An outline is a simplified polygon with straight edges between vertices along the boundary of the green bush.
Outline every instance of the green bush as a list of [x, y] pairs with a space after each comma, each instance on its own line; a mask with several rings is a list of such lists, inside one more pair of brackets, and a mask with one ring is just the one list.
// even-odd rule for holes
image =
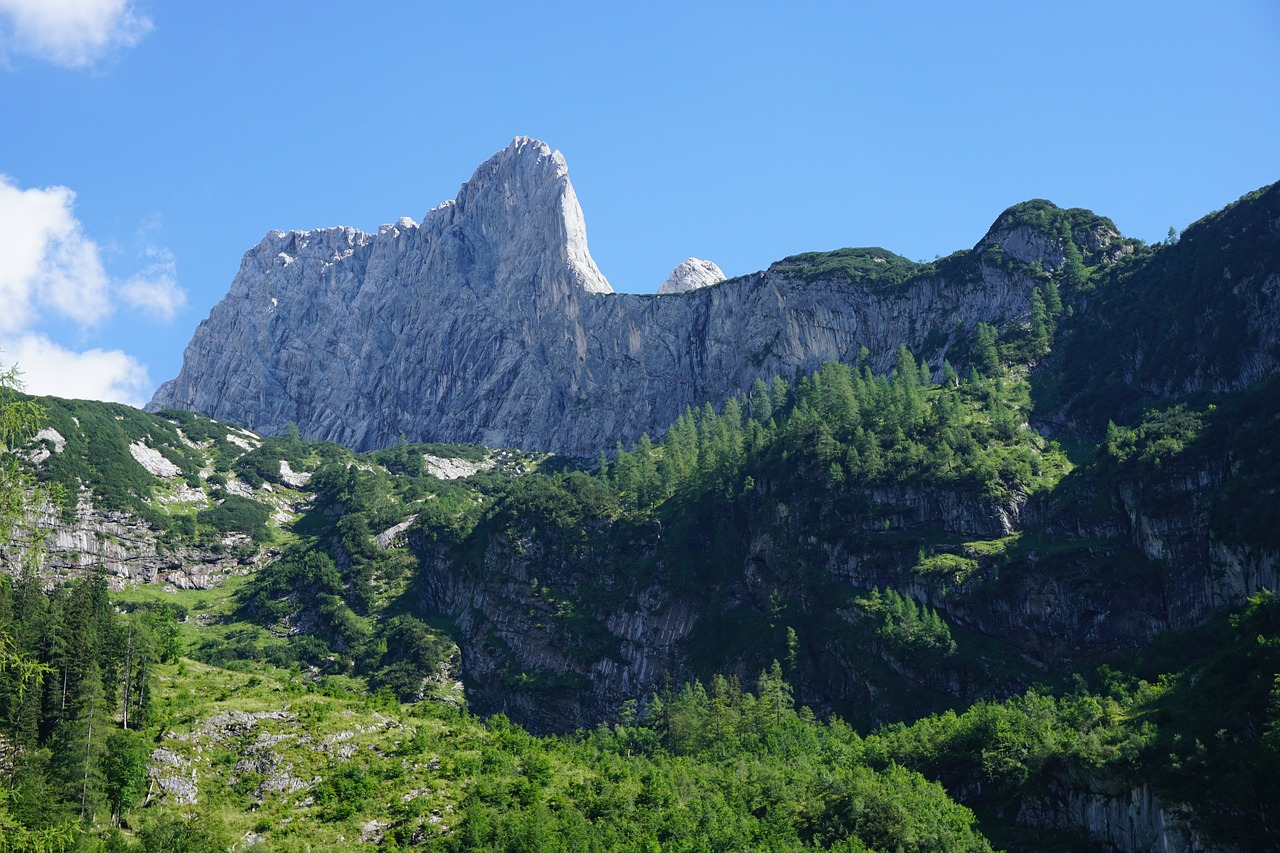
[[197, 523], [213, 528], [220, 533], [240, 532], [249, 535], [255, 542], [260, 543], [269, 540], [271, 533], [267, 523], [272, 514], [272, 510], [263, 504], [253, 500], [236, 495], [227, 495], [217, 506], [197, 512]]

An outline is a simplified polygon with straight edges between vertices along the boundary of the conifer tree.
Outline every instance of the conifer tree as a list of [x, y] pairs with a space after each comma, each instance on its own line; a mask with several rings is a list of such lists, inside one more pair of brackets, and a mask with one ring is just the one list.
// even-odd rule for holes
[[771, 379], [769, 389], [772, 412], [772, 416], [775, 420], [780, 416], [784, 409], [787, 401], [788, 393], [788, 388], [787, 383], [780, 377], [776, 376]]
[[761, 673], [757, 685], [758, 708], [766, 725], [762, 728], [769, 728], [770, 723], [775, 726], [781, 723], [785, 715], [794, 710], [794, 701], [792, 687], [786, 680], [779, 661], [775, 659], [767, 670]]
[[1039, 288], [1032, 291], [1031, 300], [1030, 321], [1032, 352], [1033, 357], [1039, 357], [1048, 352], [1050, 343], [1049, 318], [1046, 306], [1046, 302]]
[[1089, 277], [1080, 251], [1067, 231], [1064, 240], [1064, 262], [1062, 270], [1062, 278], [1070, 293], [1086, 292], [1089, 288]]
[[763, 425], [768, 423], [772, 417], [773, 408], [768, 387], [762, 378], [757, 378], [752, 385], [749, 405], [751, 418]]
[[954, 368], [948, 360], [944, 359], [943, 364], [943, 385], [950, 390], [958, 389], [960, 383], [959, 378]]
[[986, 376], [994, 376], [999, 372], [1000, 366], [999, 353], [997, 347], [997, 337], [996, 330], [990, 325], [980, 322], [977, 326], [975, 340], [975, 352], [977, 365]]
[[1062, 315], [1063, 311], [1063, 305], [1061, 300], [1059, 288], [1055, 282], [1051, 281], [1043, 287], [1045, 307], [1050, 321], [1052, 331], [1052, 326], [1056, 319]]
[[102, 767], [106, 800], [110, 808], [113, 822], [118, 825], [124, 814], [137, 806], [145, 792], [149, 757], [146, 740], [141, 732], [120, 730], [111, 732], [106, 738]]

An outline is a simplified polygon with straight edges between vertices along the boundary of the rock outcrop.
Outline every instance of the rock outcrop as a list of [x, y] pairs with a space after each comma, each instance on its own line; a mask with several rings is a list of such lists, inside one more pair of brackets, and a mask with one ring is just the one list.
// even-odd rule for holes
[[[373, 235], [348, 228], [270, 233], [244, 257], [229, 294], [197, 328], [178, 377], [162, 385], [148, 408], [181, 407], [275, 434], [293, 421], [307, 438], [330, 439], [361, 450], [386, 446], [399, 440], [447, 440], [585, 455], [664, 430], [687, 406], [721, 401], [748, 388], [755, 379], [808, 371], [828, 360], [854, 361], [865, 346], [876, 369], [890, 369], [896, 348], [904, 342], [940, 370], [943, 355], [982, 322], [1005, 325], [1026, 319], [1035, 279], [1006, 263], [989, 264], [977, 253], [949, 267], [923, 265], [904, 286], [838, 273], [815, 275], [801, 264], [782, 262], [761, 273], [661, 297], [614, 294], [588, 253], [582, 216], [561, 155], [539, 141], [520, 138], [480, 166], [453, 201], [432, 209], [420, 226], [405, 218]], [[1061, 254], [1057, 235], [1043, 239], [1045, 250]], [[1019, 231], [1017, 251], [1038, 244]]]
[[1155, 796], [1149, 785], [1143, 785], [1130, 791], [1115, 795], [1098, 794], [1057, 787], [1041, 798], [1022, 802], [1015, 819], [1023, 825], [1080, 831], [1107, 849], [1127, 853], [1158, 850], [1162, 853], [1196, 853], [1218, 849], [1188, 826], [1188, 815], [1177, 814]]
[[137, 583], [161, 583], [184, 589], [206, 589], [219, 585], [230, 576], [247, 574], [256, 569], [264, 556], [245, 534], [229, 533], [217, 540], [216, 547], [191, 543], [171, 544], [151, 525], [130, 512], [101, 509], [83, 498], [72, 513], [53, 505], [42, 506], [19, 527], [12, 540], [0, 544], [0, 563], [10, 570], [31, 560], [47, 586], [67, 582], [100, 566], [113, 590]]
[[683, 293], [714, 285], [727, 279], [723, 272], [714, 262], [689, 257], [674, 268], [668, 278], [660, 287], [657, 292], [659, 296]]

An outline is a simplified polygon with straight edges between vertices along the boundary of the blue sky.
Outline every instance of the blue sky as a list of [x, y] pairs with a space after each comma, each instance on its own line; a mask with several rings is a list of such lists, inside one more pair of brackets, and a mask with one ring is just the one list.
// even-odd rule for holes
[[714, 260], [732, 277], [796, 252], [875, 244], [919, 260], [971, 247], [1005, 206], [1037, 196], [1111, 216], [1124, 233], [1154, 241], [1280, 176], [1280, 8], [1269, 0], [1203, 2], [945, 3], [643, 3], [232, 2], [207, 3], [111, 0], [0, 0], [0, 363], [19, 362], [31, 391], [144, 403], [158, 383], [175, 375], [194, 327], [226, 292], [242, 254], [269, 230], [349, 225], [368, 230], [451, 199], [478, 164], [518, 135], [537, 136], [563, 152], [586, 217], [592, 255], [617, 291], [650, 292], [688, 255]]

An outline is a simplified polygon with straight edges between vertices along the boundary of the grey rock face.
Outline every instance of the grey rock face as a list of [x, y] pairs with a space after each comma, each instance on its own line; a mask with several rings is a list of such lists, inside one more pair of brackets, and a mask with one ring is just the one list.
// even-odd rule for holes
[[[73, 513], [63, 513], [58, 507], [47, 503], [33, 511], [11, 539], [0, 543], [0, 570], [16, 574], [17, 568], [29, 561], [37, 568], [46, 584], [66, 582], [100, 565], [114, 590], [136, 583], [166, 583], [182, 589], [206, 589], [219, 585], [230, 576], [247, 574], [255, 569], [261, 556], [246, 535], [235, 533], [225, 534], [220, 551], [184, 544], [176, 546], [164, 543], [158, 530], [129, 512], [103, 510], [84, 498]], [[244, 548], [253, 553], [242, 558], [235, 554]]]
[[405, 218], [372, 236], [350, 228], [270, 233], [245, 256], [228, 295], [200, 325], [188, 347], [180, 375], [159, 388], [148, 408], [180, 407], [244, 425], [260, 433], [278, 433], [292, 420], [307, 438], [334, 440], [360, 450], [391, 445], [402, 435], [411, 440], [448, 440], [585, 455], [665, 429], [687, 406], [722, 400], [749, 388], [754, 379], [812, 370], [827, 360], [853, 361], [865, 345], [877, 370], [890, 369], [898, 344], [906, 343], [938, 368], [948, 348], [982, 322], [1006, 325], [1026, 318], [1034, 280], [1016, 272], [975, 264], [964, 276], [922, 278], [901, 289], [837, 278], [810, 280], [782, 264], [757, 274], [664, 297], [614, 294], [588, 253], [583, 220], [562, 156], [539, 141], [520, 138], [480, 166], [455, 199], [432, 210], [420, 226]]
[[1196, 853], [1217, 849], [1187, 825], [1186, 815], [1180, 815], [1159, 800], [1146, 784], [1119, 794], [1104, 794], [1053, 786], [1043, 798], [1025, 800], [1019, 807], [1016, 821], [1025, 825], [1082, 831], [1095, 841], [1106, 845], [1109, 849], [1131, 853], [1142, 851], [1163, 851], [1167, 853]]
[[657, 292], [660, 296], [687, 292], [716, 284], [726, 279], [721, 269], [714, 262], [693, 258], [688, 258], [675, 267], [666, 281], [662, 284]]

